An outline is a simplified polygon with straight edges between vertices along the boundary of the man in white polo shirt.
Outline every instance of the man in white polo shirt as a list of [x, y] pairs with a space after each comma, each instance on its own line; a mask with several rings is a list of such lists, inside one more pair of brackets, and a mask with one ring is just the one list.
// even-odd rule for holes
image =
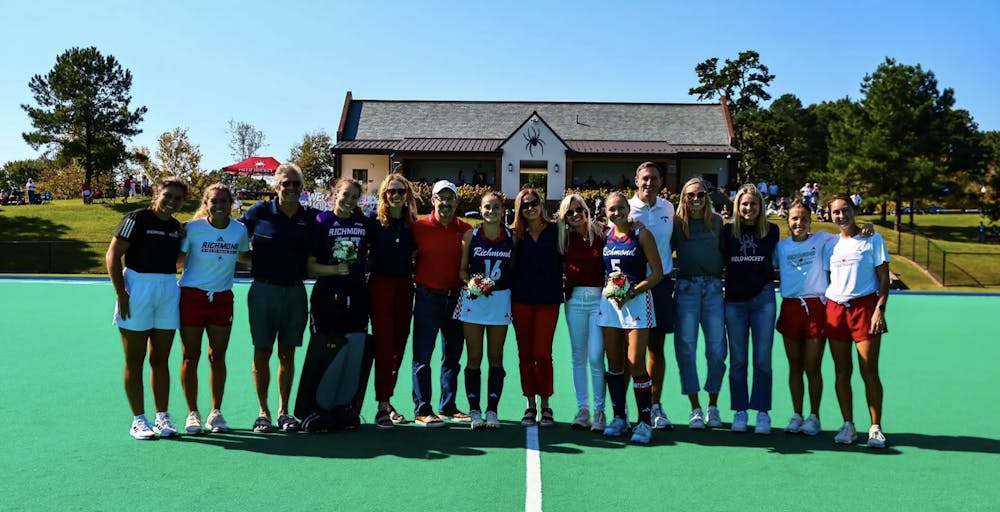
[[673, 229], [674, 213], [674, 205], [658, 195], [663, 185], [663, 176], [659, 167], [651, 162], [644, 162], [638, 166], [635, 177], [636, 193], [629, 201], [631, 209], [629, 219], [640, 222], [654, 235], [662, 262], [664, 278], [652, 291], [657, 326], [649, 330], [647, 370], [653, 381], [651, 417], [654, 429], [673, 429], [672, 425], [660, 403], [662, 394], [665, 369], [664, 344], [666, 334], [674, 331], [675, 304], [673, 299], [674, 281], [668, 277], [673, 269], [672, 249], [670, 242]]

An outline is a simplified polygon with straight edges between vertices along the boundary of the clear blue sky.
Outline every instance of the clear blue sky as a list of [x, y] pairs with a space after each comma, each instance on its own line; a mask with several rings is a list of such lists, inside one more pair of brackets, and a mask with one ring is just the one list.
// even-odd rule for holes
[[133, 72], [133, 104], [148, 106], [142, 133], [131, 142], [155, 149], [157, 136], [176, 127], [188, 127], [191, 140], [202, 148], [204, 169], [232, 164], [226, 123], [231, 119], [248, 122], [265, 132], [267, 145], [261, 152], [284, 161], [304, 133], [322, 130], [335, 134], [347, 89], [358, 99], [392, 99], [695, 102], [686, 92], [696, 84], [695, 65], [709, 57], [734, 58], [741, 50], [754, 49], [776, 77], [769, 91], [774, 97], [793, 92], [806, 104], [846, 97], [859, 98], [859, 83], [888, 56], [906, 64], [919, 64], [935, 73], [941, 87], [954, 88], [958, 108], [968, 109], [982, 130], [1000, 130], [1000, 111], [995, 100], [1000, 80], [1000, 1], [753, 2], [749, 1], [573, 2], [544, 1], [446, 2], [152, 1], [0, 1], [0, 63], [0, 162], [38, 156], [20, 137], [31, 126], [20, 104], [33, 102], [27, 86], [32, 75], [48, 73], [60, 53], [73, 46], [95, 46]]

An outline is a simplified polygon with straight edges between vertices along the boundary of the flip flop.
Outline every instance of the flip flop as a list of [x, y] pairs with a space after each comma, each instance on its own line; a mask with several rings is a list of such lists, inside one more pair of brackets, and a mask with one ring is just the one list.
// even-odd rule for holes
[[274, 426], [269, 418], [265, 416], [259, 416], [255, 421], [253, 427], [253, 431], [256, 433], [269, 433], [274, 430]]
[[537, 421], [537, 410], [534, 408], [527, 408], [523, 416], [521, 421], [521, 425], [527, 427], [536, 425]]
[[555, 424], [553, 412], [551, 408], [541, 408], [541, 418], [540, 425], [544, 427], [552, 426]]

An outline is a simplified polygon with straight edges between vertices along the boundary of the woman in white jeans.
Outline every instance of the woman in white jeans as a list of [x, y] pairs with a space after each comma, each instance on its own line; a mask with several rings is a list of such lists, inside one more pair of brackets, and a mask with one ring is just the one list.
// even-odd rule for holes
[[[564, 258], [566, 303], [565, 316], [570, 336], [573, 377], [578, 405], [578, 411], [572, 423], [574, 429], [590, 429], [596, 432], [603, 432], [606, 426], [605, 403], [605, 387], [604, 340], [597, 320], [604, 282], [604, 266], [602, 256], [605, 228], [594, 221], [589, 209], [581, 196], [573, 194], [562, 199], [558, 212], [559, 236], [559, 249]], [[589, 365], [593, 395], [593, 421], [589, 411], [587, 370]]]

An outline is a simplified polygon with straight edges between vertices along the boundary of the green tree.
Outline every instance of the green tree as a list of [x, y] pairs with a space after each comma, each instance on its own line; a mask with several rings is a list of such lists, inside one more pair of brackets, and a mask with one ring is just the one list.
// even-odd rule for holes
[[72, 48], [57, 57], [55, 66], [46, 76], [36, 75], [28, 83], [37, 106], [21, 105], [28, 115], [35, 130], [21, 135], [33, 149], [47, 147], [47, 154], [54, 154], [63, 164], [76, 160], [85, 171], [85, 180], [89, 183], [95, 174], [106, 173], [130, 157], [124, 142], [141, 132], [138, 126], [147, 111], [145, 105], [132, 110], [130, 90], [132, 83], [131, 72], [123, 68], [112, 55], [104, 56], [95, 47], [85, 48]]
[[191, 143], [188, 136], [188, 128], [182, 128], [178, 127], [171, 131], [162, 133], [158, 139], [158, 148], [156, 152], [156, 167], [164, 174], [176, 176], [190, 182], [192, 178], [199, 171], [202, 157], [199, 146]]
[[302, 170], [307, 184], [326, 184], [335, 176], [335, 161], [332, 153], [333, 141], [329, 135], [322, 131], [304, 134], [302, 141], [298, 145], [291, 147], [289, 161], [299, 166]]
[[[950, 87], [940, 91], [934, 73], [917, 66], [903, 65], [888, 57], [873, 73], [865, 76], [861, 86], [863, 98], [855, 109], [835, 126], [831, 127], [831, 161], [839, 163], [849, 173], [865, 181], [871, 191], [883, 201], [890, 199], [896, 204], [895, 229], [900, 229], [903, 202], [908, 201], [912, 205], [917, 198], [922, 198], [934, 182], [947, 173], [955, 171], [969, 164], [963, 156], [972, 153], [968, 146], [974, 139], [975, 125], [968, 113], [954, 109], [954, 92]], [[884, 207], [882, 213], [884, 222], [886, 211]]]
[[718, 97], [724, 97], [733, 123], [734, 135], [733, 144], [750, 158], [740, 162], [744, 180], [749, 180], [753, 165], [766, 159], [766, 150], [760, 146], [765, 143], [754, 138], [757, 133], [755, 123], [762, 121], [756, 115], [762, 101], [771, 100], [767, 88], [775, 77], [761, 61], [758, 51], [748, 50], [740, 53], [735, 60], [726, 59], [723, 66], [719, 68], [719, 58], [712, 57], [695, 66], [695, 71], [698, 77], [699, 86], [689, 89], [689, 95], [697, 95], [698, 100], [712, 100]]
[[984, 172], [977, 191], [975, 190], [979, 205], [983, 215], [994, 221], [1000, 220], [1000, 131], [989, 131], [982, 134], [982, 140]]
[[37, 182], [48, 164], [44, 159], [34, 159], [32, 160], [18, 160], [6, 162], [0, 170], [0, 187], [8, 191], [12, 188], [16, 188], [23, 189], [26, 183], [29, 178]]
[[229, 145], [233, 158], [240, 162], [250, 157], [256, 155], [258, 150], [265, 146], [265, 136], [263, 132], [257, 129], [251, 124], [241, 121], [229, 120], [229, 131], [231, 137]]

